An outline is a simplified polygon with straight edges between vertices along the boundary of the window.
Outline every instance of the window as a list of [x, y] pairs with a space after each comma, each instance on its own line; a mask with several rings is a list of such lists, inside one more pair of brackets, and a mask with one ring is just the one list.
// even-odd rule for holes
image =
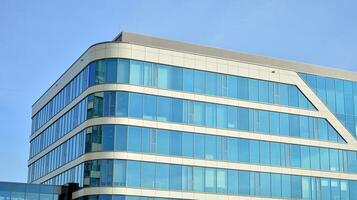
[[160, 154], [167, 155], [169, 155], [170, 149], [169, 150], [170, 138], [170, 132], [166, 130], [157, 130], [157, 143], [156, 147], [157, 151], [156, 152]]
[[237, 77], [228, 75], [227, 78], [227, 84], [228, 90], [227, 94], [229, 94], [226, 96], [233, 98], [237, 98], [238, 88], [237, 89], [238, 85], [238, 81]]
[[126, 92], [116, 92], [116, 116], [121, 117], [129, 116], [128, 115], [128, 93]]
[[166, 190], [169, 189], [169, 165], [167, 164], [163, 164], [157, 163], [156, 166], [156, 171], [155, 188], [158, 189], [162, 189]]
[[216, 136], [209, 135], [205, 135], [205, 159], [214, 160], [216, 160], [217, 156], [216, 155], [216, 149], [217, 143]]
[[265, 196], [270, 197], [271, 195], [271, 185], [270, 174], [268, 173], [260, 173], [260, 192], [262, 196]]
[[222, 169], [217, 169], [217, 193], [221, 193], [226, 194], [227, 192], [227, 171]]
[[330, 180], [328, 179], [322, 178], [321, 181], [321, 199], [330, 199], [331, 195], [330, 197]]
[[300, 159], [301, 154], [300, 147], [299, 145], [291, 145], [291, 166], [294, 167], [300, 167], [301, 165], [301, 157]]
[[253, 163], [259, 163], [259, 157], [260, 159], [259, 152], [260, 152], [259, 147], [259, 141], [256, 141], [252, 140], [248, 143], [250, 143], [249, 147], [250, 155], [250, 162]]
[[193, 140], [193, 134], [187, 133], [182, 133], [182, 155], [188, 157], [193, 157], [193, 147], [194, 149]]
[[249, 97], [248, 90], [248, 79], [246, 78], [238, 77], [238, 98], [241, 99], [246, 99], [246, 101]]
[[227, 107], [228, 119], [228, 128], [231, 129], [237, 129], [238, 127], [238, 112], [236, 107], [229, 106]]
[[271, 174], [271, 188], [272, 188], [271, 192], [271, 196], [274, 198], [281, 198], [282, 187], [281, 182], [281, 175], [279, 174]]
[[259, 99], [259, 87], [258, 80], [253, 79], [249, 79], [248, 81], [249, 87], [249, 100], [256, 101], [260, 100]]
[[170, 155], [181, 156], [182, 154], [182, 148], [181, 150], [182, 144], [182, 133], [174, 131], [170, 131]]
[[238, 128], [239, 130], [248, 131], [249, 129], [249, 109], [245, 108], [239, 108], [238, 111]]
[[[290, 175], [281, 175], [282, 179], [282, 197], [285, 198], [290, 198], [292, 197], [291, 194], [291, 180]], [[295, 199], [296, 197], [293, 196]]]
[[239, 181], [238, 190], [239, 194], [244, 195], [246, 196], [250, 194], [250, 176], [249, 174], [251, 173], [244, 171], [239, 171]]
[[117, 59], [106, 59], [106, 83], [116, 83], [117, 79]]
[[259, 101], [262, 102], [268, 103], [269, 101], [269, 85], [267, 81], [259, 80]]
[[206, 90], [205, 88], [206, 94], [214, 96], [217, 95], [216, 88], [216, 83], [217, 85], [216, 81], [217, 83], [216, 73], [208, 72], [206, 72], [206, 85], [205, 83]]
[[196, 70], [194, 72], [194, 91], [195, 93], [199, 93], [204, 94], [205, 92], [205, 72]]
[[214, 104], [206, 103], [206, 110], [205, 112], [206, 116], [205, 123], [206, 121], [206, 126], [208, 127], [212, 127], [212, 128], [216, 127], [216, 118], [217, 120], [216, 105]]
[[143, 118], [145, 119], [154, 120], [156, 117], [156, 96], [147, 95], [143, 95]]
[[258, 142], [260, 143], [260, 163], [264, 165], [270, 165], [270, 146], [269, 142], [262, 141]]
[[200, 167], [194, 167], [193, 170], [193, 190], [196, 192], [204, 192], [204, 168]]
[[281, 164], [281, 145], [279, 143], [275, 143], [273, 142], [271, 143], [270, 144], [271, 149], [270, 153], [271, 163], [273, 166], [280, 166]]
[[131, 60], [130, 63], [130, 84], [137, 85], [143, 85], [143, 63], [138, 61], [135, 61]]
[[171, 98], [163, 97], [157, 97], [157, 120], [160, 121], [171, 121], [171, 109], [172, 107], [171, 102]]
[[216, 170], [212, 168], [206, 168], [205, 171], [205, 192], [215, 193], [216, 191]]
[[196, 134], [194, 134], [194, 157], [197, 158], [202, 158], [203, 160], [205, 153], [205, 139], [204, 135]]
[[217, 128], [227, 128], [227, 110], [226, 106], [221, 105], [217, 105]]
[[200, 125], [204, 125], [205, 123], [205, 104], [200, 102], [194, 102], [194, 124]]
[[[153, 163], [141, 162], [141, 187], [148, 188], [154, 188], [155, 178], [155, 164]], [[130, 175], [131, 177], [131, 174]]]
[[120, 83], [129, 83], [129, 73], [130, 61], [125, 59], [119, 59], [118, 63], [117, 76], [117, 82]]
[[[238, 194], [238, 171], [234, 170], [228, 170], [228, 194], [230, 194], [234, 195]], [[219, 193], [219, 189], [220, 190], [218, 185], [220, 184], [217, 184], [217, 189]]]
[[130, 126], [128, 129], [128, 151], [141, 152], [141, 128], [135, 127]]
[[239, 161], [241, 162], [245, 162], [245, 163], [249, 162], [250, 156], [249, 149], [250, 151], [249, 144], [249, 140], [245, 139], [239, 139], [238, 142], [239, 142], [238, 146], [239, 150], [238, 149], [239, 157]]
[[129, 93], [129, 97], [130, 101], [129, 106], [129, 115], [130, 117], [141, 118], [142, 116], [142, 99], [142, 95], [140, 94], [133, 93]]
[[115, 129], [114, 125], [103, 125], [102, 144], [102, 150], [105, 151], [110, 151], [114, 150], [114, 135]]
[[113, 177], [113, 186], [125, 186], [126, 178], [126, 162], [124, 161], [118, 160], [114, 160], [114, 164], [113, 171], [114, 172]]
[[183, 91], [189, 92], [193, 92], [194, 90], [194, 74], [192, 69], [183, 69]]

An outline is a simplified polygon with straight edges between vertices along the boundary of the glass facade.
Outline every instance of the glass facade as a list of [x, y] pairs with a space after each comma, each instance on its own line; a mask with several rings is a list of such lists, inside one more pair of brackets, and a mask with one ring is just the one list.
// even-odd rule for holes
[[300, 73], [300, 75], [310, 87], [317, 95], [320, 99], [340, 121], [349, 131], [357, 139], [357, 82], [352, 81], [333, 78], [325, 77], [309, 74], [304, 73]]
[[62, 193], [62, 188], [64, 188], [60, 186], [46, 185], [32, 184], [18, 183], [4, 182], [0, 182], [0, 200], [59, 200]]
[[90, 95], [46, 129], [39, 135], [31, 141], [30, 157], [32, 157], [55, 141], [62, 137], [85, 120], [97, 117], [129, 117], [142, 119], [193, 125], [198, 126], [203, 126], [211, 128], [227, 129], [275, 135], [305, 138], [345, 143], [343, 139], [329, 123], [325, 119], [313, 117], [260, 110], [194, 101], [174, 98], [127, 92], [101, 92]]
[[357, 181], [353, 181], [303, 176], [256, 172], [252, 171], [224, 169], [193, 166], [158, 163], [153, 163], [140, 161], [114, 160], [95, 160], [84, 163], [84, 187], [95, 187], [106, 186], [136, 188], [165, 190], [176, 191], [234, 195], [260, 197], [268, 197], [294, 199], [321, 199], [325, 200], [340, 199], [356, 199], [354, 188], [356, 190]]
[[180, 67], [125, 59], [102, 59], [94, 62], [90, 64], [63, 89], [45, 106], [33, 117], [32, 133], [37, 130], [62, 109], [89, 87], [97, 84], [120, 83], [144, 86], [172, 90], [215, 96], [266, 103], [305, 109], [315, 109], [312, 105], [296, 86], [280, 83], [222, 74], [189, 69]]
[[[91, 62], [33, 116], [31, 145], [28, 181], [52, 185], [61, 185], [76, 181], [80, 187], [97, 190], [106, 187], [158, 190], [164, 194], [171, 191], [187, 193], [205, 193], [213, 195], [227, 195], [257, 198], [320, 200], [350, 200], [357, 199], [357, 182], [354, 177], [357, 173], [357, 152], [343, 147], [348, 144], [325, 118], [308, 116], [309, 111], [316, 113], [316, 109], [296, 85], [169, 65], [130, 59], [108, 58]], [[329, 108], [356, 138], [357, 129], [357, 83], [349, 81], [298, 73]], [[117, 190], [124, 194], [84, 194], [78, 200], [168, 200], [147, 194], [139, 196], [126, 195], [126, 190]], [[87, 89], [102, 84], [122, 84], [129, 85], [128, 89], [117, 89], [113, 91], [102, 91], [79, 97]], [[7, 192], [0, 182], [0, 200], [21, 199], [35, 199], [32, 193]], [[76, 99], [78, 103], [56, 119], [51, 119]], [[53, 200], [59, 199], [56, 195], [37, 195], [36, 199]], [[158, 93], [151, 89], [138, 91], [133, 86], [162, 89], [167, 91]], [[113, 157], [93, 158], [94, 152], [106, 152]], [[218, 97], [227, 103], [210, 102], [203, 96]], [[239, 164], [246, 164], [262, 168], [233, 169]], [[252, 108], [250, 103], [260, 103], [261, 109]], [[298, 170], [304, 170], [309, 176], [297, 175]], [[117, 155], [136, 155], [132, 158], [114, 157]], [[130, 118], [134, 126], [128, 125], [125, 118]], [[116, 154], [107, 152], [125, 152], [130, 154]], [[186, 99], [195, 93], [195, 100]], [[291, 113], [297, 109], [304, 112]], [[170, 163], [164, 163], [165, 159], [170, 159]], [[185, 127], [196, 128], [188, 131]], [[244, 104], [233, 100], [243, 100]], [[323, 141], [319, 146], [315, 141]], [[120, 121], [112, 121], [121, 117]]]
[[248, 139], [219, 136], [185, 132], [120, 125], [102, 125], [92, 126], [81, 132], [56, 148], [29, 166], [30, 182], [56, 169], [86, 153], [111, 151], [118, 152], [131, 152], [198, 159], [212, 160], [264, 165], [269, 166], [276, 166], [326, 171], [357, 173], [357, 156], [356, 152], [327, 148], [263, 141]]

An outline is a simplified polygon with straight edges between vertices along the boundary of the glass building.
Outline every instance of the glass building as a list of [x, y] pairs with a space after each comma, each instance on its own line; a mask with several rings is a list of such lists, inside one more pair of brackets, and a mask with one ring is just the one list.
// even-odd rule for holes
[[357, 73], [246, 54], [123, 32], [112, 41], [92, 45], [33, 105], [28, 168], [28, 183], [60, 185], [72, 182], [79, 184], [80, 189], [73, 193], [73, 199], [120, 199], [135, 200], [158, 199], [295, 199], [318, 200], [357, 200]]

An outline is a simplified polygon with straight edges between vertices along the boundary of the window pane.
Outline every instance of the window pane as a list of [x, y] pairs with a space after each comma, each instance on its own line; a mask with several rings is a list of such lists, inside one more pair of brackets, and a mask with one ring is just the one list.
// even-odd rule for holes
[[238, 146], [239, 150], [238, 149], [239, 157], [239, 161], [241, 162], [245, 162], [245, 163], [249, 162], [250, 158], [249, 151], [250, 147], [249, 149], [249, 140], [245, 139], [239, 139], [238, 142], [239, 142]]
[[203, 160], [205, 153], [204, 153], [205, 151], [205, 137], [203, 135], [199, 134], [194, 134], [194, 157], [197, 158], [202, 158]]
[[205, 159], [214, 160], [216, 160], [216, 151], [217, 143], [216, 136], [206, 135], [205, 136]]
[[249, 109], [243, 108], [239, 108], [238, 111], [238, 128], [239, 130], [248, 131], [249, 127]]
[[158, 189], [165, 189], [165, 190], [169, 189], [169, 165], [167, 164], [163, 164], [157, 163], [156, 166], [156, 177], [155, 188]]
[[238, 84], [238, 80], [237, 77], [228, 75], [227, 78], [228, 95], [228, 97], [237, 98], [238, 88], [237, 89]]
[[[301, 176], [291, 176], [291, 182], [292, 194], [292, 198], [301, 199], [302, 196], [301, 192], [302, 194], [302, 185]], [[323, 199], [325, 199], [324, 197]]]
[[216, 127], [216, 121], [217, 117], [216, 110], [216, 105], [214, 104], [206, 103], [206, 110], [205, 112], [206, 116], [206, 120], [205, 120], [207, 128], [208, 127], [212, 127], [212, 128]]
[[238, 188], [239, 194], [244, 195], [246, 196], [250, 194], [250, 179], [249, 172], [243, 171], [239, 171], [239, 183]]
[[169, 155], [170, 149], [169, 150], [170, 138], [170, 132], [166, 130], [157, 130], [157, 146], [156, 144], [157, 149], [157, 153], [165, 155]]
[[200, 167], [194, 167], [193, 170], [193, 187], [195, 192], [204, 192], [204, 168]]
[[[155, 164], [153, 163], [141, 162], [141, 187], [148, 188], [154, 188], [155, 178]], [[131, 177], [131, 174], [130, 175]]]
[[229, 106], [227, 107], [228, 117], [228, 128], [231, 129], [237, 129], [238, 127], [238, 111], [236, 107]]
[[103, 125], [103, 131], [102, 138], [103, 136], [102, 143], [102, 150], [105, 151], [110, 151], [114, 149], [114, 125]]
[[106, 59], [106, 83], [115, 83], [117, 80], [117, 59]]
[[140, 162], [136, 161], [127, 161], [127, 174], [129, 174], [131, 175], [127, 177], [127, 185], [130, 187], [140, 187], [140, 182], [141, 178], [140, 171], [141, 173], [140, 166]]
[[130, 66], [129, 60], [123, 59], [119, 59], [118, 61], [117, 78], [117, 82], [120, 83], [129, 83], [129, 64]]
[[262, 196], [267, 196], [267, 197], [271, 196], [271, 185], [270, 174], [268, 173], [260, 173], [260, 191]]
[[216, 192], [216, 169], [210, 168], [206, 168], [205, 171], [205, 192], [209, 192], [214, 193]]
[[328, 179], [321, 179], [321, 199], [330, 199], [330, 180]]
[[197, 93], [201, 93], [201, 94], [205, 93], [205, 73], [203, 71], [195, 70], [194, 73], [194, 92]]
[[281, 175], [279, 174], [271, 174], [271, 179], [272, 197], [275, 198], [281, 198], [281, 192], [282, 188], [281, 181]]
[[206, 72], [206, 82], [205, 87], [206, 87], [205, 91], [206, 89], [206, 94], [215, 96], [217, 94], [216, 91], [216, 81], [217, 83], [216, 77], [216, 73]]
[[200, 125], [204, 125], [205, 123], [205, 104], [203, 103], [198, 102], [194, 102], [194, 124]]
[[248, 93], [248, 79], [246, 78], [239, 77], [238, 80], [238, 98], [241, 99], [247, 99], [249, 98]]
[[128, 151], [141, 152], [141, 128], [135, 127], [129, 127], [128, 130]]
[[261, 141], [260, 142], [260, 163], [264, 165], [270, 165], [270, 146], [269, 142]]
[[128, 116], [128, 93], [124, 92], [116, 92], [116, 116], [119, 117], [123, 117]]
[[141, 118], [142, 116], [142, 95], [134, 93], [130, 93], [129, 96], [130, 101], [129, 106], [129, 115], [130, 117]]
[[131, 60], [130, 63], [130, 84], [137, 85], [143, 85], [143, 63], [138, 61], [135, 61]]
[[193, 141], [193, 134], [189, 133], [182, 133], [182, 155], [186, 157], [193, 157], [193, 146], [194, 148]]
[[160, 121], [171, 121], [171, 109], [172, 107], [171, 102], [171, 98], [163, 97], [157, 97], [157, 120]]
[[194, 74], [192, 69], [183, 69], [183, 90], [189, 92], [193, 92], [194, 90], [193, 91], [194, 78]]
[[249, 147], [250, 155], [250, 162], [253, 163], [259, 163], [259, 157], [260, 159], [259, 152], [260, 152], [259, 147], [259, 141], [256, 141], [252, 140], [248, 143], [250, 143]]
[[[238, 171], [234, 170], [228, 170], [228, 194], [230, 194], [234, 195], [238, 194]], [[218, 187], [217, 189], [219, 189]]]
[[154, 120], [156, 117], [156, 96], [147, 95], [143, 95], [143, 118], [145, 119]]
[[290, 175], [282, 175], [282, 197], [284, 198], [288, 198], [292, 197], [291, 194], [291, 182]]
[[217, 128], [227, 128], [227, 111], [226, 106], [218, 105], [217, 106]]
[[124, 161], [119, 160], [115, 160], [114, 162], [113, 177], [113, 186], [125, 186], [126, 174], [126, 162]]

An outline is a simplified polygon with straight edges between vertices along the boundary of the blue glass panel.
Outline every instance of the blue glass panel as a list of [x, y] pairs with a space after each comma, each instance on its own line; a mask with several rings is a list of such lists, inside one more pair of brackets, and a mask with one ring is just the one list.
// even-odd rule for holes
[[238, 145], [239, 151], [238, 149], [239, 157], [239, 161], [242, 162], [249, 162], [250, 158], [250, 153], [249, 140], [245, 139], [239, 139], [238, 142], [239, 144]]
[[178, 123], [182, 123], [183, 121], [183, 104], [182, 100], [178, 99], [172, 99], [172, 121]]
[[143, 62], [135, 61], [131, 60], [133, 61], [130, 61], [130, 76], [129, 80], [130, 84], [137, 85], [143, 85]]
[[239, 130], [248, 131], [249, 129], [249, 109], [243, 108], [239, 108], [238, 111], [238, 128]]
[[237, 94], [238, 90], [237, 85], [238, 81], [237, 77], [233, 76], [229, 76], [228, 74], [227, 79], [227, 87], [228, 89], [227, 96], [233, 98], [237, 98]]
[[[170, 155], [181, 156], [182, 154], [182, 134], [179, 132], [174, 131], [170, 131]], [[192, 146], [192, 143], [191, 144]]]
[[131, 127], [131, 125], [128, 129], [128, 151], [140, 152], [141, 150], [141, 128], [135, 127]]
[[170, 143], [170, 132], [166, 130], [157, 130], [157, 136], [156, 141], [157, 143], [156, 148], [156, 152], [160, 154], [168, 155], [170, 151], [169, 145]]
[[246, 78], [238, 77], [238, 98], [240, 99], [244, 99], [248, 100], [249, 99], [248, 86], [248, 79]]
[[162, 189], [166, 190], [169, 189], [169, 165], [167, 164], [163, 164], [157, 163], [156, 166], [156, 170], [155, 187], [157, 189]]
[[206, 72], [206, 81], [205, 79], [206, 83], [205, 85], [206, 89], [205, 87], [206, 94], [210, 95], [215, 96], [217, 95], [216, 88], [217, 80], [216, 73], [208, 72]]
[[157, 119], [158, 121], [162, 121], [166, 122], [167, 121], [171, 121], [171, 111], [172, 105], [171, 98], [165, 97], [157, 97]]
[[128, 116], [128, 93], [126, 92], [116, 92], [116, 116], [121, 117]]
[[182, 136], [182, 155], [188, 157], [193, 157], [194, 147], [193, 138], [193, 134], [187, 133], [183, 133]]
[[116, 125], [115, 128], [115, 150], [122, 151], [127, 150], [127, 128], [126, 126]]
[[293, 197], [291, 195], [292, 190], [291, 192], [291, 179], [290, 175], [283, 175], [281, 176], [282, 178], [282, 197], [285, 198], [289, 198]]
[[217, 128], [227, 128], [227, 107], [222, 105], [217, 105]]
[[205, 192], [214, 193], [216, 192], [216, 169], [210, 168], [206, 168], [205, 171]]
[[126, 174], [126, 162], [124, 161], [118, 160], [114, 160], [113, 172], [113, 186], [125, 186]]
[[141, 187], [148, 188], [154, 188], [155, 186], [155, 165], [154, 163], [142, 162], [141, 163]]
[[250, 162], [253, 163], [259, 163], [259, 157], [260, 159], [259, 152], [260, 152], [259, 149], [259, 141], [257, 141], [251, 140], [249, 143], [250, 158]]
[[[271, 192], [271, 196], [274, 198], [281, 198], [282, 189], [281, 180], [281, 175], [279, 174], [271, 174], [271, 188], [272, 188]], [[283, 187], [285, 187], [284, 185]]]
[[125, 59], [119, 59], [118, 61], [117, 78], [117, 82], [120, 83], [129, 83], [129, 75], [130, 61]]
[[192, 69], [188, 69], [184, 68], [183, 71], [183, 90], [187, 92], [193, 92], [194, 90], [194, 74]]
[[227, 185], [228, 179], [227, 174], [227, 170], [221, 169], [217, 169], [217, 176], [216, 174], [217, 178], [217, 191], [216, 191], [217, 193], [226, 194], [227, 192]]
[[141, 178], [141, 171], [140, 162], [136, 161], [127, 161], [127, 173], [131, 175], [129, 176], [127, 176], [127, 186], [132, 187], [139, 187], [141, 186], [140, 182]]
[[217, 112], [216, 111], [216, 105], [214, 104], [207, 103], [206, 106], [206, 110], [205, 112], [206, 116], [205, 123], [206, 121], [206, 126], [208, 127], [212, 127], [212, 128], [216, 127]]
[[238, 186], [238, 191], [240, 195], [244, 195], [246, 196], [250, 194], [250, 177], [249, 172], [243, 171], [239, 171], [239, 182], [240, 184]]
[[270, 143], [268, 142], [262, 141], [258, 142], [260, 143], [260, 163], [264, 165], [270, 165]]
[[262, 102], [268, 103], [269, 101], [269, 85], [267, 81], [259, 80], [259, 101]]
[[170, 184], [170, 190], [181, 190], [181, 183], [182, 179], [181, 177], [182, 171], [182, 167], [179, 165], [170, 165], [170, 181], [169, 186]]
[[202, 158], [202, 160], [205, 156], [205, 139], [204, 135], [196, 134], [194, 136], [194, 157], [197, 158]]
[[238, 127], [238, 112], [236, 107], [229, 106], [227, 107], [228, 119], [228, 125], [227, 125], [229, 129], [237, 129]]
[[228, 170], [228, 194], [230, 194], [234, 195], [238, 194], [238, 171], [234, 170]]
[[194, 91], [195, 93], [199, 93], [204, 94], [205, 92], [205, 72], [196, 70], [194, 72]]
[[329, 199], [331, 198], [330, 194], [331, 196], [330, 191], [330, 180], [328, 179], [321, 179], [321, 199]]
[[249, 79], [248, 83], [249, 89], [249, 100], [255, 101], [259, 101], [259, 89], [258, 89], [259, 87], [258, 80], [253, 79]]
[[155, 120], [156, 118], [156, 109], [156, 96], [150, 95], [143, 95], [143, 119]]
[[260, 176], [260, 192], [261, 196], [263, 196], [270, 197], [271, 195], [271, 181], [270, 174], [268, 173], [261, 173]]
[[204, 168], [200, 167], [194, 167], [193, 170], [193, 190], [196, 192], [204, 192]]
[[205, 135], [205, 159], [214, 160], [218, 159], [217, 158], [216, 153], [216, 149], [217, 143], [216, 136], [209, 135]]
[[143, 108], [142, 101], [142, 96], [141, 94], [131, 93], [129, 95], [129, 101], [130, 99], [129, 106], [129, 116], [132, 117], [141, 118], [142, 116], [142, 106]]

